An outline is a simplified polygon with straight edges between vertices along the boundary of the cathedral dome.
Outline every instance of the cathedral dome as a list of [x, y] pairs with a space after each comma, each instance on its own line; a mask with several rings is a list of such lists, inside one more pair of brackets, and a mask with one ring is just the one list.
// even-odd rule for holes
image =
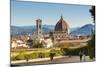
[[59, 21], [58, 21], [55, 27], [55, 31], [62, 32], [68, 32], [68, 27], [69, 27], [65, 20], [63, 20], [63, 16], [62, 15]]

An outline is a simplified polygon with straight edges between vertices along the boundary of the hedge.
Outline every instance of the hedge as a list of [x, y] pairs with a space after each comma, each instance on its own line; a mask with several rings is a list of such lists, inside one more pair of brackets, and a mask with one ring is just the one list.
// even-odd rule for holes
[[63, 54], [63, 55], [68, 56], [66, 55], [71, 55], [74, 56], [72, 55], [76, 56], [79, 55], [80, 50], [81, 51], [85, 51], [85, 54], [88, 55], [88, 47], [86, 46], [84, 47], [71, 49], [69, 48], [61, 48], [61, 50]]
[[48, 52], [43, 51], [37, 52], [38, 51], [34, 52], [33, 52], [29, 54], [27, 54], [24, 52], [19, 53], [17, 56], [13, 56], [12, 55], [11, 60], [15, 61], [16, 60], [23, 60], [30, 59], [43, 58], [49, 57], [50, 53], [53, 52], [55, 53], [55, 56], [59, 56], [63, 55], [61, 51], [59, 50], [52, 50], [52, 49]]

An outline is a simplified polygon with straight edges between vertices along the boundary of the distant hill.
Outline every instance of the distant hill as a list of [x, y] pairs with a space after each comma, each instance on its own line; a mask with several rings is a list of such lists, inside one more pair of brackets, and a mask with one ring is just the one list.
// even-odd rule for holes
[[75, 30], [70, 33], [72, 35], [79, 35], [84, 36], [91, 35], [92, 34], [92, 30], [94, 30], [94, 25], [90, 24], [87, 24]]
[[68, 29], [70, 30], [70, 32], [74, 31], [80, 28], [81, 27], [76, 27]]
[[[31, 34], [36, 31], [36, 26], [11, 26], [11, 35], [15, 36], [16, 35], [24, 35]], [[54, 29], [54, 25], [43, 25], [42, 28], [43, 32], [47, 32], [55, 30]]]
[[[24, 35], [31, 34], [36, 31], [36, 26], [11, 26], [11, 35], [15, 36], [18, 35]], [[74, 35], [80, 35], [84, 36], [87, 35], [91, 35], [92, 32], [90, 31], [95, 28], [94, 27], [92, 24], [87, 24], [81, 27], [71, 28], [70, 27], [70, 31], [71, 33], [69, 34]], [[43, 32], [48, 32], [53, 31], [55, 26], [53, 25], [43, 25], [42, 28]]]
[[30, 34], [34, 31], [35, 31], [34, 27], [32, 26], [21, 26], [23, 27], [19, 26], [11, 26], [11, 35], [25, 35], [30, 33]]

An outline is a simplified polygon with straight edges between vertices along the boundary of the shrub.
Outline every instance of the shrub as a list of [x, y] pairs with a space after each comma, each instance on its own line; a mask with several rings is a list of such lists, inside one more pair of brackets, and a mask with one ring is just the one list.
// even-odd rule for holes
[[43, 46], [44, 48], [43, 43], [40, 43], [38, 42], [34, 45], [32, 46], [35, 48], [43, 48]]
[[61, 50], [56, 50], [55, 52], [57, 57], [58, 56], [63, 55], [63, 54]]
[[31, 59], [31, 55], [29, 54], [24, 54], [24, 58], [27, 62], [28, 61]]
[[30, 55], [30, 59], [33, 59], [38, 58], [38, 53], [31, 53]]
[[49, 52], [45, 52], [45, 57], [49, 57], [50, 53]]
[[50, 55], [50, 53], [54, 53], [56, 55], [54, 56], [59, 56], [63, 55], [62, 51], [61, 50], [51, 49], [49, 53]]
[[45, 53], [40, 53], [42, 52], [38, 53], [38, 58], [45, 58]]
[[24, 52], [20, 52], [17, 56], [13, 56], [12, 55], [11, 60], [27, 60], [39, 58], [43, 58], [50, 57], [50, 53], [54, 53], [56, 55], [54, 56], [59, 56], [63, 54], [61, 50], [52, 49], [49, 51], [34, 51], [31, 53], [27, 54]]
[[95, 49], [94, 48], [90, 48], [89, 51], [89, 55], [90, 59], [93, 59], [95, 56]]
[[11, 60], [15, 61], [16, 60], [16, 56], [13, 56], [12, 55]]
[[69, 48], [61, 48], [61, 50], [64, 56], [65, 54], [65, 56], [68, 55], [77, 55], [75, 56], [79, 55], [80, 50], [81, 51], [85, 51], [85, 54], [88, 55], [88, 51], [87, 46], [84, 47], [71, 49]]
[[24, 60], [24, 54], [19, 55], [15, 56], [15, 59], [18, 60]]
[[93, 34], [92, 37], [92, 39], [88, 41], [88, 51], [90, 59], [96, 58], [95, 57], [95, 34]]

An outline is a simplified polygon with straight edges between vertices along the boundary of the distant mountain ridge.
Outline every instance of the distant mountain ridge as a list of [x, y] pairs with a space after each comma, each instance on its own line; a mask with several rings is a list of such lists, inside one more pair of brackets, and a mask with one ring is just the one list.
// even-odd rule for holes
[[[31, 34], [36, 31], [36, 26], [11, 26], [11, 35], [15, 36], [18, 35], [24, 35]], [[54, 25], [43, 25], [42, 27], [42, 31], [45, 32], [49, 32], [54, 30]]]
[[[36, 26], [35, 25], [33, 26], [11, 26], [11, 35], [15, 36], [18, 35], [24, 35], [31, 34], [36, 31]], [[81, 27], [71, 28], [70, 29], [70, 34], [73, 35], [80, 35], [84, 36], [87, 35], [91, 35], [92, 31], [91, 33], [91, 30], [94, 29], [94, 25], [90, 24], [87, 24]], [[43, 32], [47, 32], [54, 31], [54, 27], [56, 26], [52, 25], [42, 25], [42, 28]]]
[[94, 25], [90, 24], [87, 24], [71, 32], [70, 34], [73, 35], [85, 36], [90, 35], [92, 34], [94, 29]]

